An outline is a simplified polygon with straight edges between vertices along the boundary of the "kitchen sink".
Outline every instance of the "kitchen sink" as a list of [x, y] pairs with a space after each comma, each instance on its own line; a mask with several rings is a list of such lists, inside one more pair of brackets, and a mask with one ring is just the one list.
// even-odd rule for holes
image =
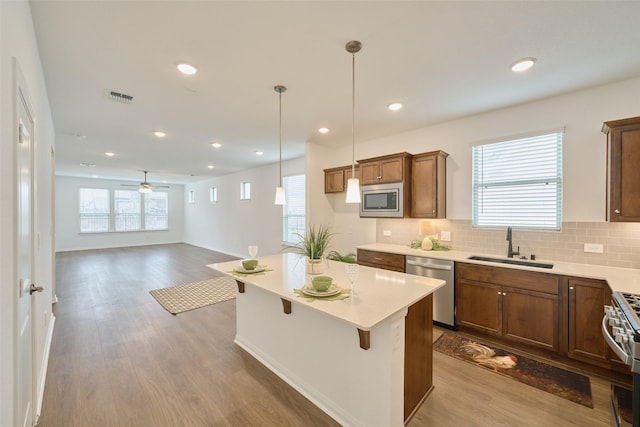
[[553, 264], [534, 262], [525, 260], [513, 259], [496, 258], [481, 256], [471, 256], [467, 259], [473, 260], [498, 263], [518, 265], [531, 267], [544, 268], [549, 269], [553, 268]]

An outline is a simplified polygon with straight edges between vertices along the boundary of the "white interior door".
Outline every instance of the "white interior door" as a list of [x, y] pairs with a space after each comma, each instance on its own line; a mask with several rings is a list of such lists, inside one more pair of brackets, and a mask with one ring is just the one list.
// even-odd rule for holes
[[34, 275], [33, 260], [34, 256], [33, 233], [33, 145], [34, 121], [24, 89], [19, 82], [17, 93], [17, 110], [18, 142], [17, 165], [18, 177], [17, 181], [18, 209], [17, 216], [18, 222], [17, 251], [18, 261], [19, 287], [17, 307], [18, 321], [16, 325], [18, 329], [18, 337], [16, 359], [16, 376], [17, 392], [16, 396], [17, 414], [23, 427], [31, 427], [34, 422], [34, 410], [33, 335], [33, 292], [37, 290], [33, 282]]

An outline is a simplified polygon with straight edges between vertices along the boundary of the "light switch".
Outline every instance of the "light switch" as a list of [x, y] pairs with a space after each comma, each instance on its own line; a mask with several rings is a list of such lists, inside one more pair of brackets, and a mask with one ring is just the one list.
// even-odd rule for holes
[[451, 232], [449, 231], [441, 231], [440, 234], [440, 239], [438, 240], [445, 241], [451, 241]]

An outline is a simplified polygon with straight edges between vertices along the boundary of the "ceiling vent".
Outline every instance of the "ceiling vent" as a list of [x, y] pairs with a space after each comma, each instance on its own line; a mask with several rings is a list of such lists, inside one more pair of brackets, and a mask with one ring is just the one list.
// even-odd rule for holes
[[133, 97], [129, 95], [122, 93], [114, 91], [110, 91], [109, 96], [110, 99], [119, 102], [123, 103], [128, 104], [132, 103], [133, 99]]

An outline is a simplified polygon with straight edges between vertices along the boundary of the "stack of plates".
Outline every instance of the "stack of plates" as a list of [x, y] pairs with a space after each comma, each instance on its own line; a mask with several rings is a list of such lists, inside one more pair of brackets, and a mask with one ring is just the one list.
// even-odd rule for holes
[[306, 286], [301, 289], [302, 293], [310, 296], [319, 297], [324, 297], [333, 296], [341, 293], [342, 289], [333, 283], [326, 291], [319, 291], [315, 290], [311, 284], [307, 284]]
[[258, 266], [254, 269], [252, 270], [248, 270], [246, 269], [242, 266], [239, 266], [233, 270], [239, 273], [248, 274], [257, 273], [265, 271], [265, 267], [263, 266]]

